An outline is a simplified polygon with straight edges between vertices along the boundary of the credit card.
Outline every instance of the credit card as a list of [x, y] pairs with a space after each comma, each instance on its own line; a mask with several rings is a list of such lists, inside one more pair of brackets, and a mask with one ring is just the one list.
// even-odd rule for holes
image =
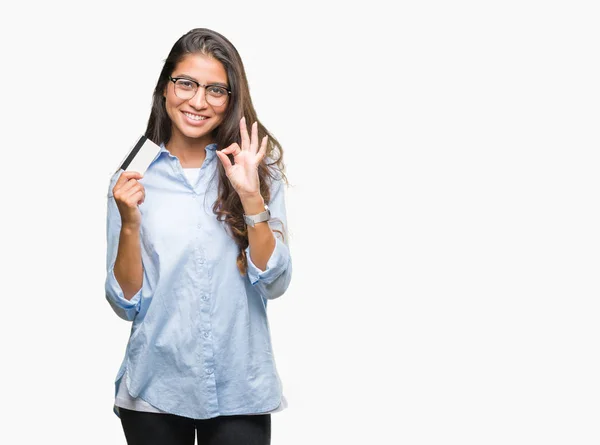
[[122, 169], [125, 171], [135, 171], [140, 173], [143, 175], [147, 169], [157, 156], [161, 150], [161, 148], [143, 135], [138, 140], [133, 147], [127, 154], [116, 170]]

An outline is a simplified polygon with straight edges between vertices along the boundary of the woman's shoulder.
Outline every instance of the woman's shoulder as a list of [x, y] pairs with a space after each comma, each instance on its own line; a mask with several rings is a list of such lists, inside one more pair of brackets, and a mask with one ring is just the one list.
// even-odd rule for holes
[[113, 189], [116, 183], [121, 175], [124, 171], [123, 169], [118, 169], [117, 171], [112, 174], [110, 178], [108, 188], [107, 195], [108, 199], [113, 197]]

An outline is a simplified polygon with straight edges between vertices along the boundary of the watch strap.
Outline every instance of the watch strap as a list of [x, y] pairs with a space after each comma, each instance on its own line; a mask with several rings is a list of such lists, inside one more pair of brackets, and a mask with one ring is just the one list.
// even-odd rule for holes
[[265, 210], [265, 211], [255, 215], [245, 215], [244, 213], [244, 219], [245, 223], [253, 228], [256, 223], [268, 221], [270, 220], [270, 211], [267, 205], [264, 206]]

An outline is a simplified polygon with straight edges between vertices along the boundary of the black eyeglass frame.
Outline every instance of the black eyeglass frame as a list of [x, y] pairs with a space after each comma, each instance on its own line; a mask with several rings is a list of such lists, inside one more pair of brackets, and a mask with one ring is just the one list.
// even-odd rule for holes
[[197, 92], [198, 88], [203, 87], [206, 92], [206, 88], [211, 87], [216, 87], [224, 89], [228, 94], [228, 98], [232, 93], [233, 92], [229, 89], [220, 84], [209, 84], [203, 85], [196, 81], [188, 78], [186, 77], [173, 77], [169, 76], [169, 80], [175, 85], [178, 80], [185, 80], [191, 82], [197, 86], [195, 95]]

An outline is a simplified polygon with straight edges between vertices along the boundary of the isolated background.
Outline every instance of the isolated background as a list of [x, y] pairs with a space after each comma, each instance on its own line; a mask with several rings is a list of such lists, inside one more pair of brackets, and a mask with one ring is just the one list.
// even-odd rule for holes
[[104, 298], [106, 196], [110, 175], [146, 125], [153, 87], [172, 43], [192, 27], [211, 27], [228, 37], [242, 54], [259, 117], [283, 144], [290, 182], [287, 197], [294, 275], [289, 291], [269, 307], [275, 355], [290, 407], [273, 416], [273, 445], [364, 443], [433, 444], [597, 444], [599, 440], [598, 273], [600, 248], [598, 198], [599, 39], [598, 14], [593, 1], [399, 2], [394, 10], [380, 2], [115, 2], [31, 2], [2, 6], [0, 17], [2, 68], [2, 227], [0, 245], [2, 263], [1, 358], [3, 420], [0, 443], [125, 444], [120, 424], [112, 412], [113, 381], [125, 350], [130, 325], [114, 315]]

